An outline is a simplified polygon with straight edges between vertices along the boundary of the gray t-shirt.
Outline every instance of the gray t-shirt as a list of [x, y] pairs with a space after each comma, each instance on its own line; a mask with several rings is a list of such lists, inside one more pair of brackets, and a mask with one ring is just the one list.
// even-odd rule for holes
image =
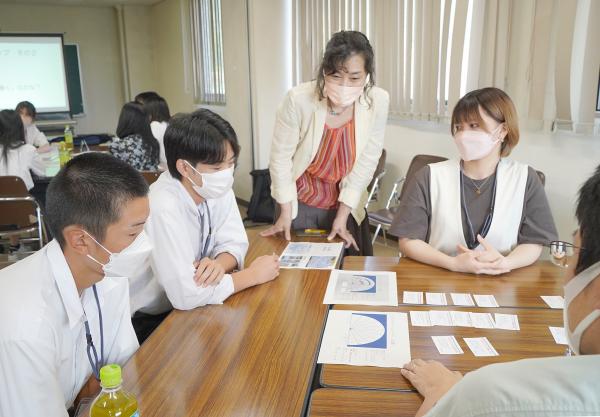
[[598, 372], [600, 368], [600, 355], [583, 355], [583, 356], [528, 359], [485, 366], [468, 374], [444, 395], [424, 417], [525, 417], [560, 416], [600, 416], [600, 386]]
[[[430, 183], [430, 169], [428, 165], [416, 172], [412, 180], [406, 184], [407, 189], [399, 205], [393, 222], [389, 232], [400, 238], [418, 239], [428, 242], [430, 234], [431, 210]], [[545, 244], [558, 239], [556, 229], [543, 186], [535, 170], [529, 166], [524, 199], [521, 224], [518, 236], [518, 244]], [[465, 176], [464, 182], [465, 200], [475, 236], [479, 233], [492, 204], [492, 191], [496, 173], [490, 177], [482, 180], [472, 180]], [[466, 241], [469, 242], [467, 220], [464, 209], [461, 208], [463, 229]], [[480, 194], [477, 194], [475, 185], [480, 188]], [[500, 216], [503, 214], [495, 212], [493, 216]]]

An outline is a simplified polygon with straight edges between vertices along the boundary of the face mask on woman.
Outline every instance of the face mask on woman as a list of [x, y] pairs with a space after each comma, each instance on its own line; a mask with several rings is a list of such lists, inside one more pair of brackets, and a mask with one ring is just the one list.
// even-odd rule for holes
[[502, 123], [490, 133], [484, 131], [468, 130], [459, 131], [455, 133], [454, 138], [457, 147], [462, 160], [465, 161], [469, 161], [482, 159], [488, 156], [497, 144], [501, 141], [499, 137], [496, 136], [501, 129]]
[[362, 86], [347, 86], [336, 84], [336, 83], [325, 78], [325, 86], [324, 93], [334, 105], [342, 107], [347, 107], [354, 103], [360, 97], [364, 90], [364, 87], [367, 85], [369, 78], [368, 74]]

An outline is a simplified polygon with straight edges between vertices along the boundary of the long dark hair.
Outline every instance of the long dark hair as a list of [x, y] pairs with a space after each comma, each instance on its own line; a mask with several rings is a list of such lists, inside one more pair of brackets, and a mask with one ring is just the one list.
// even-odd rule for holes
[[362, 33], [358, 31], [341, 31], [334, 34], [328, 42], [317, 74], [316, 92], [320, 100], [325, 98], [324, 88], [325, 82], [325, 75], [330, 75], [342, 69], [344, 62], [351, 56], [355, 54], [360, 54], [364, 60], [365, 72], [369, 75], [369, 80], [365, 86], [364, 91], [367, 96], [368, 104], [371, 105], [368, 95], [369, 90], [374, 86], [375, 82], [374, 53], [371, 45], [367, 37]]
[[163, 122], [168, 122], [171, 118], [171, 117], [168, 105], [166, 101], [163, 97], [158, 96], [158, 97], [148, 99], [143, 102], [143, 107], [146, 112], [150, 117], [150, 121]]
[[7, 159], [9, 150], [18, 148], [25, 144], [25, 138], [24, 127], [19, 113], [13, 110], [2, 110], [0, 113], [0, 146], [2, 146], [2, 159]]
[[584, 249], [580, 251], [578, 261], [575, 272], [579, 273], [596, 263], [600, 261], [600, 166], [598, 166], [593, 174], [583, 185], [580, 189], [576, 210], [576, 216], [579, 224], [581, 239], [581, 245]]
[[143, 146], [149, 154], [151, 159], [154, 163], [158, 163], [159, 159], [159, 144], [152, 134], [148, 117], [141, 104], [134, 102], [129, 102], [124, 105], [121, 111], [117, 126], [116, 133], [119, 138], [124, 138], [133, 135], [141, 135]]

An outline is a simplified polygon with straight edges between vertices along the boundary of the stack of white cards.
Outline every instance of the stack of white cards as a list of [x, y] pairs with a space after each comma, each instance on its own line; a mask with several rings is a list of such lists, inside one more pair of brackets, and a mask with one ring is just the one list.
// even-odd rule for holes
[[[417, 291], [403, 291], [403, 303], [405, 304], [424, 305], [422, 304], [444, 306], [449, 304], [445, 293], [433, 292], [426, 292], [423, 298], [423, 292]], [[450, 294], [453, 305], [458, 306], [465, 306], [469, 307], [477, 305], [479, 307], [500, 307], [494, 296], [489, 294], [485, 295], [476, 294], [472, 296], [468, 293], [452, 293]]]
[[[486, 337], [482, 337], [478, 338], [462, 338], [472, 352], [474, 356], [480, 357], [481, 356], [498, 356], [498, 353]], [[443, 355], [456, 355], [465, 353], [454, 336], [432, 336], [432, 339], [439, 353]]]
[[453, 327], [471, 327], [485, 329], [497, 329], [518, 331], [520, 328], [517, 315], [495, 313], [494, 317], [489, 313], [484, 313], [460, 311], [440, 311], [433, 310], [429, 311], [410, 311], [411, 326], [420, 327], [442, 326]]

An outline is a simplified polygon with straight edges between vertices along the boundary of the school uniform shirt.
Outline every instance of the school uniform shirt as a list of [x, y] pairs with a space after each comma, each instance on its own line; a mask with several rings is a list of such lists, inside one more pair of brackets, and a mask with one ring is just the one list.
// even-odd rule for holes
[[159, 143], [160, 147], [160, 160], [159, 167], [163, 170], [167, 170], [167, 164], [164, 145], [164, 135], [166, 130], [168, 126], [168, 122], [164, 122], [152, 121], [150, 125], [152, 133]]
[[23, 179], [28, 190], [34, 187], [34, 183], [31, 175], [31, 171], [40, 176], [45, 176], [45, 166], [34, 146], [29, 144], [25, 144], [15, 149], [9, 149], [6, 159], [3, 156], [3, 146], [0, 146], [0, 176], [17, 176]]
[[49, 143], [45, 134], [40, 131], [34, 123], [33, 123], [25, 127], [25, 142], [36, 147], [39, 147], [50, 144]]
[[150, 204], [150, 216], [144, 227], [153, 246], [150, 267], [130, 281], [131, 305], [132, 313], [139, 311], [149, 314], [158, 314], [173, 308], [186, 310], [209, 304], [220, 304], [233, 293], [234, 287], [231, 275], [226, 274], [217, 286], [200, 287], [193, 280], [195, 270], [193, 262], [201, 259], [209, 231], [209, 215], [212, 232], [206, 255], [213, 259], [221, 253], [228, 253], [236, 258], [239, 270], [243, 268], [243, 263], [248, 247], [248, 240], [237, 205], [233, 191], [218, 199], [210, 199], [198, 206], [193, 200], [180, 181], [172, 177], [169, 172], [164, 172], [150, 188], [149, 196]]
[[600, 369], [600, 355], [584, 355], [582, 356], [539, 358], [489, 365], [469, 373], [445, 394], [425, 416], [430, 417], [514, 417], [567, 416], [600, 416], [600, 391], [598, 381], [598, 369]]
[[[270, 157], [271, 194], [278, 203], [292, 203], [292, 219], [297, 217], [298, 197], [297, 182], [314, 160], [322, 142], [327, 112], [327, 99], [320, 100], [316, 93], [316, 80], [298, 85], [291, 89], [284, 99], [277, 112]], [[359, 225], [365, 217], [365, 205], [367, 198], [367, 186], [371, 181], [383, 149], [385, 128], [387, 122], [389, 103], [389, 94], [381, 88], [372, 87], [368, 93], [368, 97], [363, 94], [354, 106], [354, 130], [355, 150], [352, 168], [339, 182], [339, 194], [338, 201], [352, 208], [352, 214]]]
[[[80, 296], [68, 265], [58, 242], [54, 240], [39, 251], [25, 259], [0, 271], [0, 416], [67, 416], [67, 410], [92, 374], [92, 369], [87, 356], [84, 322], [87, 315], [93, 341], [100, 356], [101, 346], [98, 311], [92, 287], [85, 289]], [[103, 320], [105, 363], [115, 363], [123, 365], [139, 346], [130, 318], [128, 283], [126, 278], [105, 278], [96, 284]]]

